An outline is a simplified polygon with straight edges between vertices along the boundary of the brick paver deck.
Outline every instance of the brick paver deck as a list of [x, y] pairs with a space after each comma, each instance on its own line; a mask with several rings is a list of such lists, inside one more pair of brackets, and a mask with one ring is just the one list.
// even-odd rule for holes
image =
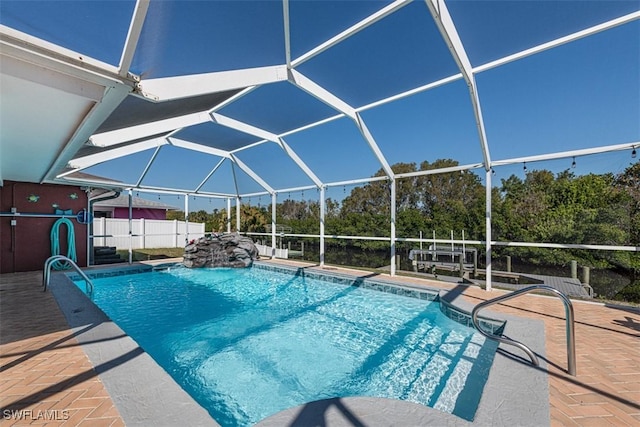
[[[40, 291], [40, 273], [0, 274], [0, 406], [3, 410], [0, 425], [71, 425], [110, 426], [123, 425], [121, 418], [83, 351], [78, 345], [51, 295]], [[640, 314], [637, 309], [576, 301], [574, 305], [576, 322], [577, 377], [566, 374], [566, 349], [564, 307], [557, 298], [527, 295], [498, 306], [492, 306], [491, 310], [545, 321], [546, 351], [548, 362], [551, 414], [550, 424], [556, 426], [640, 426]], [[456, 289], [473, 304], [499, 295], [502, 291], [487, 293], [476, 287], [461, 286]], [[427, 284], [429, 287], [454, 288], [454, 284], [396, 277], [395, 279]], [[341, 272], [363, 275], [360, 271], [340, 269]]]
[[44, 425], [49, 426], [124, 426], [122, 419], [89, 360], [75, 338], [52, 295], [41, 291], [42, 272], [32, 272], [0, 275], [0, 426]]
[[[639, 312], [590, 303], [574, 301], [577, 377], [566, 374], [567, 361], [564, 305], [558, 299], [538, 296], [525, 296], [510, 301], [495, 311], [544, 320], [549, 377], [551, 413], [551, 425], [563, 426], [640, 425], [640, 316]], [[465, 295], [472, 302], [488, 299], [485, 292], [471, 288]]]

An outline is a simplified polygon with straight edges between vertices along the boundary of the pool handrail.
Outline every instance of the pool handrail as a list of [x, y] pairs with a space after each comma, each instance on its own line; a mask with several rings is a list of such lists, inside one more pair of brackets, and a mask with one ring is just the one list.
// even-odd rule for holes
[[46, 292], [50, 281], [51, 271], [52, 266], [54, 262], [59, 261], [63, 261], [67, 262], [70, 266], [74, 268], [79, 275], [85, 280], [86, 286], [86, 293], [90, 296], [93, 292], [94, 287], [92, 282], [89, 278], [78, 266], [74, 261], [63, 255], [55, 255], [48, 258], [45, 262], [43, 272], [43, 292]]
[[568, 297], [557, 289], [547, 285], [533, 285], [480, 303], [473, 308], [471, 316], [474, 327], [484, 336], [490, 339], [506, 344], [516, 346], [525, 352], [531, 360], [532, 365], [539, 366], [539, 362], [537, 357], [533, 351], [527, 346], [515, 340], [505, 337], [492, 334], [481, 329], [478, 320], [478, 315], [479, 311], [491, 305], [515, 298], [521, 295], [536, 291], [545, 291], [550, 292], [559, 297], [563, 301], [565, 309], [567, 350], [568, 368], [568, 374], [576, 376], [575, 334], [573, 305]]

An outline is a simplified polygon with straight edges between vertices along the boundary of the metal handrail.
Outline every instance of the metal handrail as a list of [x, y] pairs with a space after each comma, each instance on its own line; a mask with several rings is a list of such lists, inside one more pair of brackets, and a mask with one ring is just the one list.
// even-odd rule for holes
[[50, 257], [45, 261], [43, 275], [43, 291], [46, 292], [48, 286], [50, 281], [51, 272], [51, 268], [54, 262], [59, 261], [65, 261], [74, 268], [79, 275], [85, 280], [86, 286], [86, 292], [88, 295], [92, 295], [94, 287], [92, 282], [89, 278], [78, 266], [74, 261], [63, 255], [55, 255]]
[[471, 315], [474, 326], [481, 334], [490, 339], [506, 344], [516, 346], [525, 352], [529, 357], [533, 366], [539, 366], [539, 362], [537, 357], [531, 349], [525, 345], [515, 340], [489, 333], [481, 329], [478, 320], [478, 315], [479, 311], [488, 306], [512, 299], [521, 295], [535, 291], [547, 291], [552, 293], [561, 298], [564, 304], [565, 309], [567, 346], [568, 372], [572, 377], [576, 375], [575, 335], [573, 306], [569, 298], [564, 294], [551, 286], [545, 285], [534, 285], [513, 292], [481, 303], [473, 308]]

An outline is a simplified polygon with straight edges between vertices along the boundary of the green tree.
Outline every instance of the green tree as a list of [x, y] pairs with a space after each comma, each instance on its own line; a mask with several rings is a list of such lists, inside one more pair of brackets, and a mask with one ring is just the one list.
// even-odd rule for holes
[[613, 185], [617, 189], [623, 193], [623, 197], [627, 202], [629, 207], [630, 227], [630, 240], [628, 243], [632, 245], [640, 245], [640, 160], [628, 167], [620, 174], [615, 177]]
[[166, 212], [166, 219], [169, 220], [173, 220], [184, 221], [184, 211], [178, 210], [170, 210]]
[[204, 210], [200, 210], [196, 212], [190, 212], [188, 216], [188, 221], [193, 222], [201, 223], [205, 223], [210, 220], [210, 214], [209, 214]]
[[[627, 244], [633, 246], [640, 246], [640, 160], [628, 167], [620, 174], [615, 177], [613, 185], [617, 189], [622, 193], [621, 198], [626, 202], [628, 207], [629, 227], [629, 238]], [[637, 252], [629, 254], [629, 263], [632, 270], [632, 276], [635, 282], [630, 285], [630, 289], [634, 289], [637, 293], [635, 300], [640, 302], [640, 254]]]
[[252, 232], [266, 232], [266, 225], [271, 221], [267, 221], [267, 211], [262, 208], [260, 208], [246, 204], [242, 204], [241, 207], [240, 223], [241, 231]]
[[325, 202], [325, 217], [328, 218], [335, 218], [339, 216], [341, 203], [330, 198], [327, 198]]
[[[628, 197], [621, 188], [616, 188], [614, 176], [610, 174], [592, 174], [576, 176], [568, 169], [555, 175], [547, 170], [535, 170], [528, 173], [524, 181], [513, 175], [502, 182], [499, 193], [493, 204], [494, 237], [499, 240], [579, 244], [597, 244], [622, 245], [629, 241], [631, 229]], [[497, 252], [517, 256], [530, 262], [562, 265], [575, 258], [581, 263], [596, 266], [612, 266], [625, 269], [629, 267], [629, 257], [627, 253], [605, 251], [558, 250], [534, 248], [498, 248]]]
[[[206, 226], [207, 230], [213, 232], [225, 232], [227, 229], [227, 213], [226, 209], [218, 210], [220, 209], [214, 209]], [[232, 230], [235, 230], [235, 221], [232, 220], [231, 223]], [[232, 210], [232, 218], [233, 218], [234, 213]]]
[[[349, 213], [367, 213], [385, 215], [390, 216], [390, 202], [391, 190], [389, 181], [375, 181], [360, 187], [354, 188], [349, 195], [343, 200], [341, 214], [345, 215]], [[417, 207], [419, 199], [419, 194], [415, 192], [416, 182], [416, 178], [404, 178], [396, 181], [396, 209], [399, 210]], [[416, 163], [398, 163], [390, 166], [395, 174], [410, 173], [416, 171]], [[379, 169], [374, 175], [374, 177], [382, 177], [386, 174], [383, 169]]]
[[[426, 175], [418, 177], [416, 181], [416, 187], [419, 193], [418, 203], [422, 212], [430, 221], [431, 228], [437, 231], [444, 232], [451, 230], [468, 230], [467, 236], [471, 238], [480, 238], [484, 233], [484, 188], [478, 175], [468, 171], [452, 172]], [[432, 163], [425, 161], [420, 164], [420, 170], [424, 171], [458, 166], [458, 162], [450, 159], [439, 159]]]

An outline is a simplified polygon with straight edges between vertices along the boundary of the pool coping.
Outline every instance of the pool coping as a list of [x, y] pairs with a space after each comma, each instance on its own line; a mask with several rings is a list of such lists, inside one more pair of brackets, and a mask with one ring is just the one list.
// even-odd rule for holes
[[[540, 320], [525, 319], [488, 310], [482, 318], [491, 321], [507, 321], [503, 333], [512, 338], [526, 342], [541, 358], [541, 367], [534, 368], [513, 348], [500, 344], [484, 388], [473, 422], [415, 403], [391, 399], [361, 397], [339, 398], [307, 403], [271, 416], [259, 422], [259, 426], [303, 425], [314, 418], [331, 420], [330, 425], [353, 425], [353, 419], [349, 419], [348, 413], [371, 422], [388, 419], [404, 425], [423, 425], [426, 419], [430, 424], [463, 425], [504, 425], [537, 426], [550, 423], [549, 386], [546, 372], [544, 323]], [[220, 425], [167, 374], [162, 368], [113, 322], [63, 273], [56, 273], [52, 275], [50, 288], [68, 322], [118, 408], [126, 425]], [[456, 292], [447, 291], [422, 285], [377, 278], [364, 278], [371, 283], [413, 291], [437, 293], [441, 303], [460, 313], [470, 313], [473, 305], [462, 300]], [[153, 270], [152, 266], [145, 264], [136, 264], [122, 268], [113, 266], [85, 271], [91, 275], [112, 276]], [[354, 282], [358, 277], [334, 271], [328, 272], [272, 264], [261, 261], [255, 265], [278, 270], [298, 270], [311, 277], [315, 274], [334, 276]]]

